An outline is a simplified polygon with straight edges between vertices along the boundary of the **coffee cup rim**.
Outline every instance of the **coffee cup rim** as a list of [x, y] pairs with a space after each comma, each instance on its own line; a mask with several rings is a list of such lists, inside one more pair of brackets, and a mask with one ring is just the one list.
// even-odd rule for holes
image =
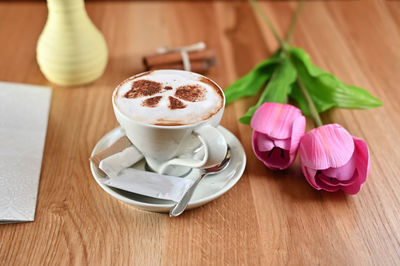
[[[198, 73], [193, 72], [184, 70], [172, 69], [162, 69], [156, 70], [146, 71], [132, 76], [119, 83], [115, 89], [112, 95], [112, 103], [114, 110], [127, 119], [138, 124], [149, 127], [164, 129], [184, 128], [193, 127], [199, 125], [208, 121], [224, 110], [226, 102], [225, 95], [223, 90], [216, 82], [209, 78], [205, 76]], [[193, 124], [173, 125], [164, 125], [150, 124], [140, 121], [135, 120], [124, 113], [119, 109], [115, 101], [117, 92], [121, 86], [130, 80], [149, 74], [155, 71], [161, 71], [161, 72], [165, 71], [184, 72], [188, 72], [201, 77], [209, 81], [216, 87], [220, 90], [223, 100], [221, 107], [214, 114], [210, 116], [206, 119]]]

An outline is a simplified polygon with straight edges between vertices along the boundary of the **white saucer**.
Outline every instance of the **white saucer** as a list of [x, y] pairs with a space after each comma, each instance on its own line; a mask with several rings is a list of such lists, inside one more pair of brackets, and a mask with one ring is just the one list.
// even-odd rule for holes
[[[237, 138], [229, 131], [220, 125], [218, 129], [224, 136], [231, 149], [231, 160], [227, 168], [222, 172], [218, 174], [206, 177], [200, 182], [189, 203], [188, 209], [199, 207], [217, 198], [225, 193], [235, 185], [241, 177], [244, 171], [246, 163], [246, 156], [243, 147]], [[143, 210], [157, 212], [168, 212], [175, 203], [172, 201], [158, 199], [137, 194], [110, 187], [101, 182], [106, 178], [102, 171], [95, 166], [91, 161], [90, 163], [91, 171], [98, 185], [105, 191], [112, 196], [124, 202]], [[118, 139], [124, 135], [122, 128], [118, 127], [109, 132], [98, 141], [92, 152], [92, 155], [108, 147]], [[200, 174], [200, 170], [196, 169], [191, 172], [186, 178], [193, 178]], [[144, 160], [143, 160], [131, 167], [138, 169], [144, 170]]]

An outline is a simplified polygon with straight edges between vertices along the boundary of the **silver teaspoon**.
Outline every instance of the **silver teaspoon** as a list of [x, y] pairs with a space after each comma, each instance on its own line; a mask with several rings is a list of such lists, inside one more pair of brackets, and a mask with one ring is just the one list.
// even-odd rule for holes
[[197, 178], [192, 185], [187, 191], [179, 202], [174, 205], [174, 206], [169, 213], [169, 217], [174, 217], [178, 216], [182, 213], [183, 213], [187, 206], [196, 188], [199, 183], [205, 176], [209, 175], [216, 174], [224, 170], [228, 166], [231, 156], [231, 154], [229, 146], [228, 147], [227, 152], [225, 157], [223, 161], [218, 165], [208, 168], [202, 169], [202, 174], [198, 177]]

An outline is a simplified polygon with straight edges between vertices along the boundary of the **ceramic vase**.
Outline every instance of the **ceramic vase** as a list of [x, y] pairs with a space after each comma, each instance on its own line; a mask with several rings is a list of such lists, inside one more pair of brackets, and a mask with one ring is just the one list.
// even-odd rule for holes
[[87, 14], [83, 0], [47, 0], [48, 12], [48, 17], [44, 28], [39, 38], [37, 45], [37, 61], [42, 72], [47, 79], [54, 83], [64, 86], [74, 86], [89, 83], [95, 80], [101, 76], [107, 63], [108, 52], [105, 40], [103, 36], [90, 19]]

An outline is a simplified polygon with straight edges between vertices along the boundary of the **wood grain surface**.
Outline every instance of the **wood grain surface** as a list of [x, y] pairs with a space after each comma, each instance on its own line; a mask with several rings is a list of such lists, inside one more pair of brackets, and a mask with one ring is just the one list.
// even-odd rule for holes
[[[86, 4], [89, 15], [105, 35], [110, 53], [109, 63], [103, 76], [91, 85], [72, 88], [63, 88], [50, 84], [40, 72], [35, 59], [35, 45], [46, 19], [47, 10], [44, 2], [0, 2], [0, 80], [53, 86], [53, 92], [35, 221], [31, 223], [0, 225], [0, 265], [269, 265], [273, 264], [310, 265], [400, 265], [400, 259], [400, 60], [400, 1], [365, 0], [361, 1], [311, 1], [306, 3], [292, 43], [309, 52], [315, 64], [340, 77], [344, 82], [365, 88], [383, 101], [384, 107], [371, 110], [333, 110], [323, 115], [323, 121], [340, 123], [354, 135], [367, 140], [371, 154], [371, 173], [361, 192], [355, 196], [317, 191], [311, 188], [302, 176], [297, 162], [285, 172], [271, 172], [251, 153], [251, 127], [237, 123], [237, 119], [255, 102], [255, 98], [244, 99], [228, 105], [221, 124], [232, 131], [243, 143], [248, 159], [246, 171], [236, 186], [217, 200], [172, 220], [168, 215], [140, 211], [109, 196], [95, 182], [90, 172], [88, 157], [97, 141], [107, 132], [117, 126], [111, 106], [111, 94], [115, 86], [127, 77], [143, 70], [141, 56], [154, 52], [161, 45], [182, 45], [203, 41], [216, 49], [219, 65], [209, 72], [209, 76], [225, 87], [273, 52], [278, 47], [271, 34], [245, 1], [210, 1], [90, 2]], [[295, 2], [269, 1], [261, 4], [282, 34], [287, 27]]]

